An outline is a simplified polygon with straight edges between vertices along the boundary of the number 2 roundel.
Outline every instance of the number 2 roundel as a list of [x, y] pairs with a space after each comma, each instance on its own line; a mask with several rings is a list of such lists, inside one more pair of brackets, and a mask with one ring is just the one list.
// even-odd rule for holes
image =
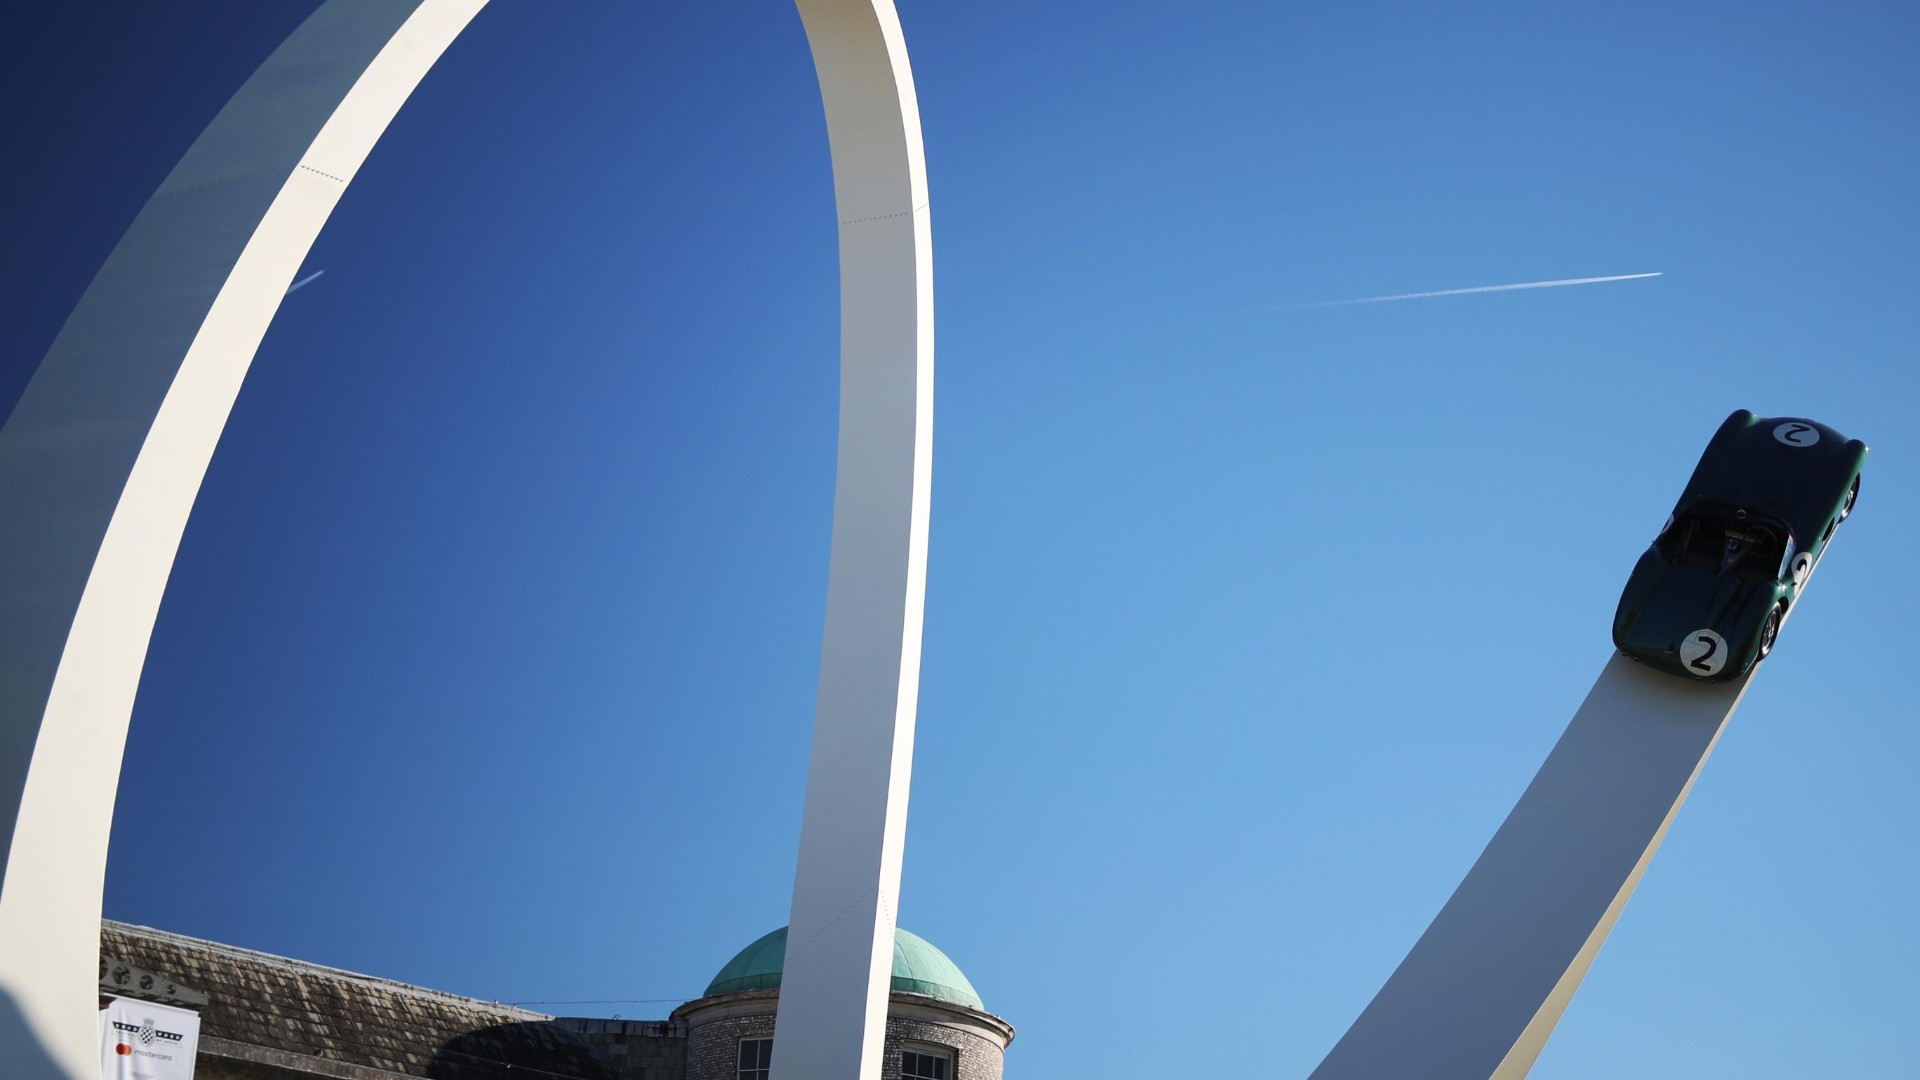
[[1789, 421], [1776, 426], [1772, 433], [1776, 440], [1790, 447], [1803, 448], [1816, 444], [1820, 438], [1819, 432], [1810, 424], [1803, 421]]
[[1710, 676], [1719, 673], [1725, 665], [1727, 656], [1726, 642], [1718, 633], [1709, 629], [1700, 629], [1691, 633], [1680, 643], [1679, 655], [1682, 666], [1690, 673], [1701, 676]]

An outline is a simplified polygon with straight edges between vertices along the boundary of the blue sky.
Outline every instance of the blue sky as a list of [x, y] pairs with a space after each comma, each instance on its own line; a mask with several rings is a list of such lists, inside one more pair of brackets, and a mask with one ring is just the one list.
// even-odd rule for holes
[[[1539, 1078], [1892, 1076], [1912, 1067], [1915, 757], [1915, 328], [1920, 16], [1904, 5], [1495, 6], [901, 2], [927, 131], [937, 290], [936, 450], [924, 675], [901, 923], [944, 948], [1018, 1030], [1009, 1076], [1307, 1073], [1352, 1021], [1471, 865], [1603, 666], [1617, 590], [1717, 424], [1733, 408], [1816, 417], [1872, 444], [1861, 503], [1544, 1054]], [[816, 674], [832, 490], [836, 340], [834, 218], [823, 122], [798, 16], [784, 4], [500, 3], [483, 12], [408, 103], [347, 194], [262, 347], [187, 530], [136, 709], [106, 891], [109, 916], [501, 1001], [623, 1000], [548, 1011], [658, 1017], [786, 915]], [[9, 202], [0, 409], [8, 407], [122, 229], [224, 99], [313, 4], [72, 5], [5, 19]], [[1315, 310], [1306, 301], [1651, 270], [1662, 278]]]

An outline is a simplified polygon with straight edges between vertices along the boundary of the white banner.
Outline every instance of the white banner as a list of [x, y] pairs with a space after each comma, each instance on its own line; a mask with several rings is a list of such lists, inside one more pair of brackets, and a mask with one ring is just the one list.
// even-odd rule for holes
[[200, 1025], [198, 1012], [127, 998], [113, 997], [100, 1014], [102, 1080], [192, 1080]]

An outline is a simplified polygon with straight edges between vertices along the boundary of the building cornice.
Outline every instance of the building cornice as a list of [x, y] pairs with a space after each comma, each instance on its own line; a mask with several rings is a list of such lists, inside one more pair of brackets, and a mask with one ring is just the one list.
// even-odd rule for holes
[[[1004, 1050], [1015, 1037], [1015, 1028], [1003, 1017], [923, 994], [895, 991], [889, 994], [888, 1016], [956, 1027], [993, 1042]], [[716, 1021], [735, 1017], [770, 1015], [777, 1010], [779, 991], [762, 989], [715, 995], [689, 1001], [676, 1008], [671, 1015], [674, 1021], [684, 1023], [689, 1030]]]

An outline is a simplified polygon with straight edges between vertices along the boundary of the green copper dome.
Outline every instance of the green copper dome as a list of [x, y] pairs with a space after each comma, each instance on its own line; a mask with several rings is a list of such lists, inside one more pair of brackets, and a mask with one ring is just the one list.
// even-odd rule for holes
[[[922, 994], [984, 1012], [984, 1005], [966, 976], [940, 949], [906, 930], [896, 928], [891, 977], [891, 991]], [[784, 927], [767, 934], [746, 947], [722, 968], [706, 989], [704, 996], [780, 988], [788, 930]]]

